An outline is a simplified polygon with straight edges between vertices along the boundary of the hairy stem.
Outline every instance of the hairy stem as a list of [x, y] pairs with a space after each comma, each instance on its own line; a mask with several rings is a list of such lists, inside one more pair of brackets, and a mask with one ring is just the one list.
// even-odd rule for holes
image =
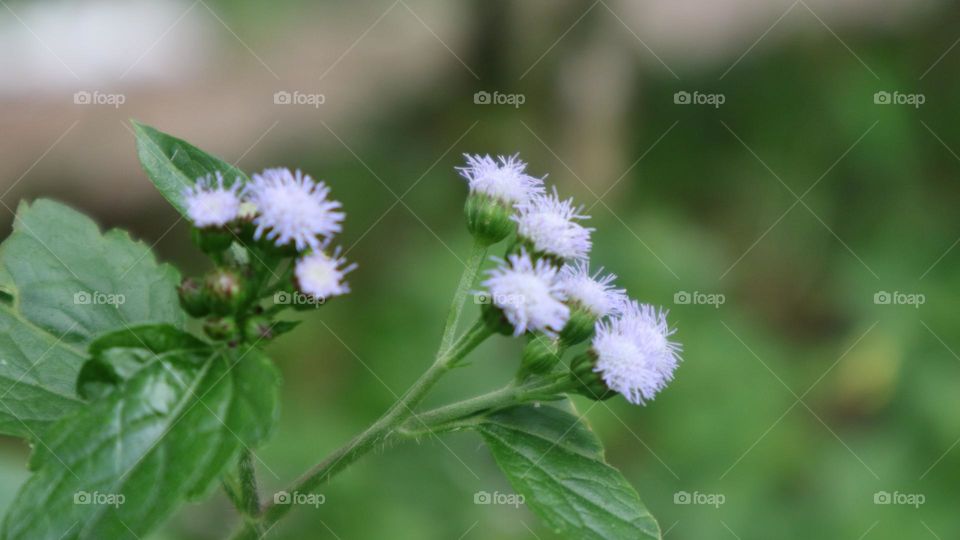
[[570, 388], [565, 374], [562, 378], [554, 378], [532, 384], [519, 385], [514, 382], [494, 391], [415, 415], [406, 421], [397, 431], [403, 435], [416, 436], [444, 431], [449, 428], [462, 427], [464, 421], [481, 413], [488, 413], [504, 408], [533, 401], [551, 401], [563, 398], [563, 393]]
[[[453, 341], [464, 305], [487, 251], [486, 247], [475, 241], [451, 304], [437, 354], [433, 363], [394, 405], [373, 424], [346, 444], [332, 453], [302, 476], [287, 491], [291, 493], [309, 493], [379, 445], [386, 443], [401, 425], [414, 415], [414, 409], [441, 378], [468, 354], [493, 333], [480, 319], [458, 339]], [[264, 508], [257, 523], [247, 523], [234, 537], [238, 539], [259, 538], [260, 534], [257, 527], [268, 530], [291, 510], [292, 505], [273, 503]]]
[[250, 450], [244, 450], [239, 456], [236, 468], [228, 473], [223, 480], [223, 488], [231, 501], [244, 519], [245, 529], [249, 531], [250, 537], [258, 538], [265, 532], [260, 520], [260, 504], [254, 466], [252, 459], [252, 454]]
[[260, 504], [255, 470], [251, 450], [244, 450], [241, 454], [238, 463], [238, 477], [241, 490], [240, 496], [243, 506], [244, 513], [250, 516], [258, 516], [260, 512]]
[[[344, 446], [336, 450], [304, 475], [291, 487], [286, 490], [290, 493], [311, 493], [330, 478], [346, 468], [359, 458], [390, 439], [397, 427], [413, 415], [413, 410], [422, 400], [433, 385], [473, 349], [492, 333], [482, 322], [478, 322], [450, 347], [448, 354], [440, 355], [435, 362], [391, 408], [372, 425]], [[261, 515], [260, 525], [268, 529], [293, 508], [288, 504], [271, 504], [266, 507]], [[249, 523], [237, 538], [253, 538]]]
[[[444, 374], [454, 367], [475, 348], [494, 332], [480, 319], [457, 340], [453, 339], [467, 297], [486, 252], [486, 248], [479, 243], [475, 243], [454, 297], [447, 320], [439, 350], [433, 363], [398, 401], [372, 425], [323, 460], [306, 473], [286, 491], [293, 493], [311, 493], [330, 478], [379, 445], [386, 443], [394, 434], [395, 430], [414, 414], [414, 409]], [[260, 515], [260, 519], [256, 524], [247, 523], [234, 538], [240, 539], [259, 538], [255, 525], [268, 530], [291, 510], [292, 504], [274, 504], [267, 505]]]
[[487, 246], [475, 239], [472, 248], [459, 282], [448, 314], [437, 355], [442, 355], [453, 343], [459, 321], [470, 289], [474, 283], [480, 267], [487, 253]]

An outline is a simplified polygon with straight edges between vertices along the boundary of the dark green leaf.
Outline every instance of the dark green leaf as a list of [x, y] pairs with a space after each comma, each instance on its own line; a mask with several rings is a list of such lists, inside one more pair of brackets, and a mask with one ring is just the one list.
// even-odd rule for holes
[[133, 122], [134, 129], [136, 134], [138, 155], [142, 166], [150, 179], [161, 193], [181, 214], [185, 213], [183, 190], [194, 185], [198, 178], [220, 171], [228, 185], [236, 181], [247, 182], [247, 176], [237, 168], [222, 160], [201, 150], [186, 142], [141, 123]]
[[21, 203], [14, 224], [14, 232], [0, 245], [0, 287], [11, 300], [0, 305], [0, 432], [35, 438], [47, 424], [57, 419], [80, 403], [75, 391], [77, 375], [85, 358], [84, 348], [98, 335], [126, 326], [150, 322], [182, 326], [184, 317], [179, 305], [176, 290], [180, 275], [173, 267], [157, 264], [147, 245], [132, 241], [126, 233], [114, 230], [103, 234], [91, 220], [64, 205], [46, 200], [39, 200], [30, 205]]
[[271, 361], [254, 348], [243, 352], [214, 350], [202, 364], [172, 351], [157, 355], [114, 391], [52, 426], [30, 460], [35, 473], [24, 485], [6, 517], [3, 536], [6, 540], [47, 538], [122, 539], [143, 537], [183, 501], [202, 496], [243, 448], [253, 448], [266, 439], [276, 419], [279, 377]]
[[567, 538], [583, 540], [660, 539], [659, 527], [634, 490], [618, 471], [604, 462], [601, 444], [586, 425], [573, 415], [553, 407], [519, 406], [488, 416], [477, 428], [483, 436], [495, 459], [510, 481], [515, 490], [524, 496], [526, 504], [550, 527]]

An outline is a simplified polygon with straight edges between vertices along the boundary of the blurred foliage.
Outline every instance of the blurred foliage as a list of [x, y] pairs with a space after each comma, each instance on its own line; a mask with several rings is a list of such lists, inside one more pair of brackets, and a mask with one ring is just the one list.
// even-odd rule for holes
[[[348, 211], [344, 247], [360, 267], [351, 277], [352, 294], [304, 316], [305, 324], [267, 350], [286, 375], [281, 429], [258, 456], [264, 494], [274, 492], [377, 417], [429, 363], [469, 240], [462, 223], [463, 183], [452, 173], [461, 152], [521, 153], [536, 174], [544, 173], [592, 209], [596, 262], [617, 273], [635, 298], [669, 307], [685, 352], [675, 383], [644, 409], [621, 402], [577, 402], [607, 446], [608, 460], [624, 471], [671, 539], [750, 538], [956, 538], [960, 532], [954, 509], [960, 476], [960, 356], [955, 311], [960, 274], [956, 219], [960, 141], [955, 75], [960, 56], [955, 50], [927, 74], [923, 72], [954, 42], [960, 14], [954, 9], [882, 31], [844, 27], [843, 43], [820, 25], [790, 34], [790, 39], [763, 41], [725, 76], [729, 63], [679, 72], [679, 82], [640, 49], [623, 132], [627, 165], [649, 149], [674, 122], [679, 122], [599, 205], [552, 151], [565, 120], [558, 98], [559, 66], [597, 31], [593, 17], [586, 20], [519, 83], [512, 82], [581, 12], [578, 8], [550, 19], [557, 27], [536, 42], [510, 42], [504, 2], [476, 3], [466, 58], [486, 87], [516, 88], [530, 96], [523, 108], [478, 108], [469, 100], [478, 83], [453, 62], [440, 90], [338, 133], [349, 150], [320, 125], [259, 165], [290, 164], [328, 180]], [[456, 434], [375, 453], [325, 487], [326, 505], [299, 510], [270, 534], [274, 538], [506, 539], [553, 538], [526, 509], [473, 505], [475, 491], [511, 491], [476, 435]], [[473, 365], [447, 379], [430, 402], [486, 391], [508, 378], [518, 362], [518, 343], [497, 338], [477, 351]], [[158, 538], [219, 538], [234, 517], [224, 498], [184, 511]], [[156, 241], [163, 257], [197, 271], [198, 259], [182, 224], [164, 237], [161, 225], [122, 223]], [[0, 455], [4, 503], [22, 477], [25, 453], [9, 446]], [[721, 108], [674, 106], [673, 92], [692, 89], [726, 94]], [[877, 106], [871, 97], [879, 90], [925, 93], [923, 107]], [[927, 302], [917, 308], [873, 303], [877, 291], [923, 293]], [[723, 293], [722, 306], [673, 305], [676, 291]], [[875, 492], [923, 493], [921, 507], [873, 504]], [[675, 492], [723, 493], [722, 507], [674, 504]], [[172, 223], [173, 211], [151, 209], [143, 220]], [[255, 20], [264, 10], [245, 7], [231, 15]], [[283, 32], [282, 15], [268, 29]]]

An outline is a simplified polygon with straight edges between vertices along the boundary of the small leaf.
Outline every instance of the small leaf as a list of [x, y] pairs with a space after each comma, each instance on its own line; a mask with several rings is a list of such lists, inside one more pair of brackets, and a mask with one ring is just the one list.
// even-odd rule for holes
[[242, 351], [211, 349], [202, 364], [172, 350], [155, 356], [115, 390], [50, 427], [43, 445], [37, 447], [30, 463], [36, 473], [23, 485], [3, 524], [3, 538], [8, 540], [46, 538], [87, 539], [130, 539], [144, 537], [183, 502], [203, 496], [243, 448], [254, 448], [266, 439], [277, 418], [279, 376], [271, 361], [254, 348]]
[[141, 123], [134, 121], [133, 126], [136, 133], [138, 156], [142, 166], [150, 179], [161, 193], [181, 214], [185, 214], [184, 190], [194, 185], [197, 179], [218, 171], [222, 173], [226, 184], [229, 185], [238, 180], [245, 183], [249, 180], [242, 171], [217, 157], [207, 153], [184, 141]]
[[300, 325], [302, 321], [292, 321], [280, 320], [272, 323], [271, 328], [271, 332], [274, 338], [278, 336], [289, 332], [293, 330]]
[[30, 205], [21, 202], [14, 224], [14, 231], [0, 246], [0, 288], [8, 300], [0, 303], [0, 432], [37, 439], [45, 426], [82, 404], [75, 391], [77, 375], [86, 357], [84, 349], [96, 336], [123, 326], [152, 322], [181, 327], [184, 319], [177, 297], [178, 272], [170, 266], [158, 264], [147, 246], [131, 240], [127, 234], [116, 230], [102, 234], [93, 221], [68, 207], [48, 200], [39, 200]]
[[498, 464], [510, 481], [514, 489], [524, 496], [525, 502], [548, 526], [566, 537], [581, 540], [661, 539], [659, 527], [634, 490], [618, 471], [604, 462], [602, 448], [594, 434], [575, 416], [554, 407], [519, 406], [490, 415], [477, 426]]

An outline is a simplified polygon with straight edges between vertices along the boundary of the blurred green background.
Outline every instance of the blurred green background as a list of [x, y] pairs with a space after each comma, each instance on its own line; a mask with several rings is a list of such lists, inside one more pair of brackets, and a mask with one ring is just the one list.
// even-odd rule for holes
[[[957, 214], [960, 131], [957, 106], [960, 12], [955, 1], [544, 1], [241, 3], [218, 1], [103, 0], [86, 2], [10, 2], [0, 12], [0, 129], [0, 200], [11, 209], [22, 198], [51, 197], [70, 203], [107, 225], [129, 229], [190, 275], [208, 267], [188, 238], [188, 229], [139, 171], [127, 119], [136, 117], [251, 170], [282, 164], [327, 180], [349, 214], [340, 243], [359, 267], [350, 277], [353, 293], [304, 316], [305, 325], [267, 350], [285, 374], [283, 418], [273, 440], [258, 452], [260, 478], [267, 497], [374, 420], [429, 364], [470, 240], [463, 226], [464, 183], [453, 171], [465, 153], [515, 154], [593, 214], [594, 262], [618, 274], [633, 297], [669, 308], [685, 353], [674, 383], [647, 407], [631, 407], [621, 400], [577, 403], [608, 448], [608, 460], [627, 475], [670, 539], [960, 538], [956, 509], [960, 473], [960, 337], [955, 330], [960, 261]], [[324, 488], [324, 506], [300, 509], [269, 533], [269, 538], [554, 539], [526, 508], [474, 505], [474, 493], [511, 490], [476, 435], [458, 434], [377, 451]], [[429, 400], [433, 405], [500, 386], [516, 369], [519, 342], [498, 337], [480, 348], [471, 366], [450, 376]], [[222, 538], [237, 519], [219, 494], [208, 502], [183, 509], [154, 539]], [[0, 440], [0, 507], [5, 507], [24, 478], [28, 448], [17, 439]], [[75, 104], [71, 95], [82, 90], [124, 94], [120, 107]], [[320, 106], [275, 104], [277, 91], [324, 95]], [[923, 505], [883, 504], [884, 494], [923, 495]], [[685, 494], [722, 495], [723, 505], [683, 504]], [[722, 106], [684, 102], [678, 92], [723, 98]], [[924, 98], [921, 106], [885, 102], [877, 92]], [[476, 92], [511, 96], [522, 105], [484, 103]], [[720, 305], [696, 303], [706, 295], [724, 295]], [[903, 305], [904, 295], [923, 295], [923, 305]]]

